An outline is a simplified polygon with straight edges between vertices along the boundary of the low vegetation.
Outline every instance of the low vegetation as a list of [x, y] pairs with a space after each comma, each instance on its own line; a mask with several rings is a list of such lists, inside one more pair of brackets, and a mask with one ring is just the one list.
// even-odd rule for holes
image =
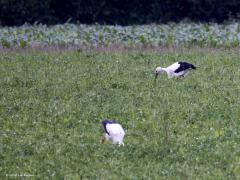
[[115, 26], [85, 25], [80, 25], [68, 24], [51, 26], [41, 25], [28, 26], [27, 24], [19, 27], [2, 27], [0, 30], [0, 47], [5, 48], [13, 48], [18, 47], [22, 48], [29, 47], [34, 47], [38, 46], [43, 47], [55, 45], [64, 46], [79, 46], [83, 45], [90, 46], [109, 46], [119, 44], [128, 47], [139, 45], [155, 47], [156, 46], [179, 46], [190, 47], [194, 46], [205, 47], [219, 47], [230, 48], [239, 46], [240, 38], [240, 27], [239, 23], [235, 22], [223, 24], [218, 24], [212, 23], [208, 24], [194, 23], [186, 23], [182, 22], [177, 24], [173, 23], [158, 25]]
[[[43, 53], [39, 52], [17, 53], [1, 53], [0, 60], [0, 115], [0, 177], [5, 178], [11, 176], [30, 176], [36, 178], [50, 177], [72, 179], [82, 178], [119, 179], [159, 178], [202, 179], [236, 179], [240, 178], [239, 121], [240, 113], [239, 106], [240, 88], [239, 53], [232, 51], [205, 51], [191, 50], [191, 51], [151, 53], [109, 53], [99, 52], [86, 53], [77, 51], [60, 53]], [[198, 32], [211, 32], [212, 40], [219, 44], [221, 39], [228, 42], [238, 42], [237, 33], [225, 36], [217, 36], [230, 27], [235, 32], [234, 28], [238, 29], [238, 23], [227, 26], [208, 25], [190, 25], [185, 27], [182, 23], [183, 30], [179, 32], [174, 24], [172, 28], [165, 26], [146, 26], [142, 28], [134, 27], [95, 27], [70, 25], [60, 26], [55, 26], [47, 30], [44, 26], [29, 27], [1, 29], [1, 41], [10, 34], [7, 40], [11, 46], [17, 44], [19, 39], [23, 39], [29, 44], [37, 38], [41, 43], [71, 42], [96, 44], [110, 42], [140, 42], [141, 32], [147, 43], [160, 43], [162, 38], [170, 38], [173, 43], [191, 41], [197, 37], [196, 43], [207, 43], [208, 38]], [[174, 79], [168, 80], [166, 74], [161, 75], [155, 82], [153, 72], [154, 68], [158, 65], [166, 66], [176, 61], [176, 59], [185, 59], [197, 66], [197, 70], [184, 79]], [[100, 144], [100, 137], [103, 132], [100, 122], [106, 118], [119, 120], [126, 132], [125, 147], [120, 147], [109, 144]], [[96, 36], [87, 36], [88, 33], [96, 33]], [[67, 33], [66, 29], [70, 29], [71, 33]]]

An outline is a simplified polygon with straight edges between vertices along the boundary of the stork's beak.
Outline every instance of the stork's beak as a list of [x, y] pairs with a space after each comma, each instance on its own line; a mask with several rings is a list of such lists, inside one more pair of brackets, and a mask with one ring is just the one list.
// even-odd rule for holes
[[103, 134], [101, 141], [102, 144], [106, 143], [106, 139], [104, 135]]
[[157, 78], [159, 74], [160, 73], [155, 73], [155, 79], [157, 79]]

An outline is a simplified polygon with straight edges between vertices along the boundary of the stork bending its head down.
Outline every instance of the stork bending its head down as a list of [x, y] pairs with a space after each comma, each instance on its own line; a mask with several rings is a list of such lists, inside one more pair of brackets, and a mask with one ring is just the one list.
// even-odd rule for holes
[[187, 62], [179, 61], [180, 62], [176, 62], [169, 66], [165, 68], [161, 67], [157, 67], [155, 71], [155, 78], [157, 78], [160, 73], [165, 72], [167, 73], [168, 77], [168, 78], [177, 77], [184, 77], [190, 72], [188, 71], [192, 69], [196, 69], [196, 67], [194, 65]]
[[102, 121], [102, 125], [103, 127], [105, 132], [103, 136], [102, 143], [106, 142], [104, 141], [109, 141], [113, 143], [113, 144], [124, 145], [123, 141], [125, 134], [125, 133], [121, 125], [118, 123], [112, 120], [104, 120]]

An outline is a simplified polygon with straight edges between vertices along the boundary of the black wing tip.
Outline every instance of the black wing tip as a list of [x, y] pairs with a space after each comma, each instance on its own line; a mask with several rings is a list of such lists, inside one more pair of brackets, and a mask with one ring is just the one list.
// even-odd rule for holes
[[197, 69], [197, 67], [192, 64], [185, 61], [180, 61], [177, 63], [182, 64], [184, 64], [188, 66], [193, 69]]
[[114, 120], [105, 119], [102, 121], [102, 125], [104, 129], [104, 130], [108, 135], [109, 133], [106, 128], [106, 125], [109, 124], [113, 124], [118, 123]]
[[192, 69], [197, 69], [197, 67], [193, 65], [192, 64]]
[[117, 123], [115, 120], [105, 119], [102, 121], [102, 125], [105, 126], [107, 124], [112, 124]]

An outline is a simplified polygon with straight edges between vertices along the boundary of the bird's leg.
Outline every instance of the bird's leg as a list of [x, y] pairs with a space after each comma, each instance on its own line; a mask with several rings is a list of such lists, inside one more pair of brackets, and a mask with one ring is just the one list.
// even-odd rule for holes
[[177, 77], [176, 79], [177, 81], [181, 81], [183, 79], [181, 77]]
[[189, 71], [187, 72], [182, 76], [185, 77], [189, 74]]
[[173, 76], [173, 74], [169, 73], [168, 74], [168, 79], [171, 79]]
[[176, 81], [180, 81], [183, 80], [184, 76], [185, 75], [181, 75], [176, 78], [178, 80]]

